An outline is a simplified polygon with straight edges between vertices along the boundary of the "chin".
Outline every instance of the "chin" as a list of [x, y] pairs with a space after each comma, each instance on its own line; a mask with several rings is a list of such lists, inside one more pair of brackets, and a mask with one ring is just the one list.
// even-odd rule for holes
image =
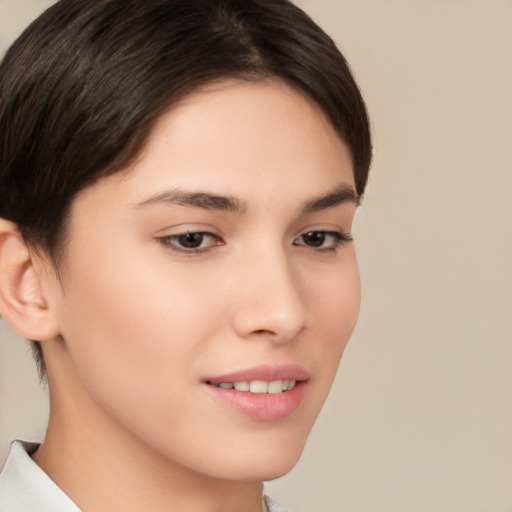
[[273, 480], [281, 477], [288, 473], [297, 463], [303, 451], [303, 446], [299, 448], [290, 446], [270, 452], [267, 450], [260, 450], [259, 454], [240, 461], [238, 457], [234, 463], [229, 475], [226, 475], [228, 479], [246, 482], [260, 482]]

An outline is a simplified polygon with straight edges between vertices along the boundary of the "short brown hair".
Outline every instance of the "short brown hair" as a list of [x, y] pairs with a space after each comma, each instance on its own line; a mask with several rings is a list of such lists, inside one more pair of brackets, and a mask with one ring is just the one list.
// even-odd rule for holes
[[[254, 81], [277, 77], [305, 94], [318, 104], [351, 151], [357, 195], [362, 196], [367, 182], [372, 150], [368, 116], [364, 102], [346, 61], [332, 40], [304, 12], [287, 0], [65, 0], [61, 0], [44, 12], [11, 46], [0, 65], [0, 217], [16, 222], [27, 242], [42, 249], [57, 263], [62, 250], [70, 205], [79, 191], [96, 180], [124, 169], [142, 149], [159, 117], [181, 98], [201, 86], [223, 78], [235, 78]], [[45, 369], [40, 347], [37, 342], [35, 346], [41, 374]]]

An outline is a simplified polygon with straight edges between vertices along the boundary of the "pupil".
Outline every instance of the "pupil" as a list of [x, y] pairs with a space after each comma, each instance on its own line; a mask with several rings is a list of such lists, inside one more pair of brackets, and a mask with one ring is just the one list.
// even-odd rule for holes
[[203, 235], [200, 233], [187, 233], [179, 237], [179, 242], [183, 247], [190, 248], [196, 248], [200, 246], [203, 240]]
[[324, 233], [316, 232], [310, 232], [305, 235], [304, 236], [304, 240], [306, 244], [311, 246], [318, 247], [322, 245], [324, 243], [325, 239], [325, 235]]

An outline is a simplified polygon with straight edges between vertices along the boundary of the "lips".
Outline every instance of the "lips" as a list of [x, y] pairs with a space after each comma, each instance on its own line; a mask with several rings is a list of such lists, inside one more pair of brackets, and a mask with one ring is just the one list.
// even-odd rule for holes
[[263, 365], [248, 369], [209, 378], [204, 380], [207, 390], [220, 400], [224, 404], [232, 407], [237, 411], [256, 420], [269, 421], [278, 420], [290, 415], [298, 409], [304, 397], [307, 382], [310, 374], [303, 368], [297, 365], [285, 365], [275, 366]]
[[292, 364], [280, 365], [275, 366], [267, 365], [263, 365], [244, 370], [205, 379], [205, 381], [211, 384], [232, 383], [246, 381], [255, 381], [257, 380], [270, 382], [278, 380], [289, 380], [304, 381], [309, 379], [309, 374], [302, 366]]

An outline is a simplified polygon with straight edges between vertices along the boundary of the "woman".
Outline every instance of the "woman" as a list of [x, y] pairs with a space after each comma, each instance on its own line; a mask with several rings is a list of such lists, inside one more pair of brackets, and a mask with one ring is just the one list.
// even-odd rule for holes
[[359, 306], [359, 278], [350, 228], [367, 181], [372, 149], [366, 108], [347, 64], [331, 40], [301, 10], [285, 0], [81, 0], [60, 1], [47, 11], [13, 44], [0, 67], [0, 313], [13, 328], [32, 341], [41, 374], [47, 376], [50, 394], [50, 418], [46, 437], [41, 446], [15, 442], [0, 479], [0, 510], [85, 510], [278, 511], [284, 509], [262, 494], [262, 482], [285, 474], [295, 464], [332, 383], [342, 352], [355, 325]]

